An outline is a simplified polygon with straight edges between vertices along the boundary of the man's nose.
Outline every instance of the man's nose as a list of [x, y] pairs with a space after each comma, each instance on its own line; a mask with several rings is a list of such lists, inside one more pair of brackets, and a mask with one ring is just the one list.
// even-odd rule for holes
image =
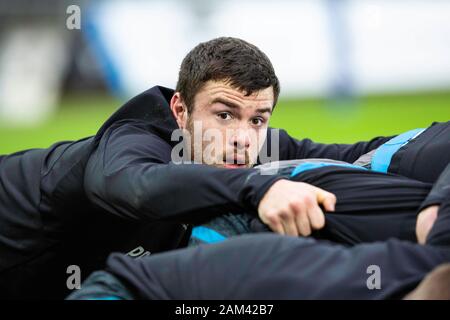
[[233, 132], [231, 142], [234, 148], [239, 149], [247, 149], [250, 147], [251, 141], [250, 136], [247, 130], [242, 129], [238, 129]]

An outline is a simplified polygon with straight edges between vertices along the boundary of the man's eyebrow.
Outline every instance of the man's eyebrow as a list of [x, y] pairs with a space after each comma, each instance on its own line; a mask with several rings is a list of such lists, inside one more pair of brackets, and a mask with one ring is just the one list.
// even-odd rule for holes
[[241, 107], [237, 104], [234, 102], [218, 97], [216, 99], [215, 97], [211, 103], [212, 104], [216, 103], [220, 103], [225, 105], [230, 108], [235, 109], [240, 109]]
[[[241, 107], [237, 104], [235, 102], [231, 101], [218, 97], [216, 99], [215, 97], [211, 103], [211, 104], [218, 103], [219, 103], [223, 104], [232, 109], [241, 109]], [[272, 109], [271, 107], [267, 107], [265, 108], [258, 108], [255, 112], [261, 114], [266, 113], [272, 113]]]
[[271, 115], [272, 111], [272, 108], [268, 107], [266, 108], [260, 108], [256, 110], [256, 113], [262, 114], [265, 113], [270, 113]]

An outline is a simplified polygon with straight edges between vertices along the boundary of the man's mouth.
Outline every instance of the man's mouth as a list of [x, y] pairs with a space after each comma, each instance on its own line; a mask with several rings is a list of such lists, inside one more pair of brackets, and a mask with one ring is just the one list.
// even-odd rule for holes
[[235, 169], [236, 168], [245, 168], [248, 166], [245, 164], [228, 164], [226, 163], [222, 166], [225, 168]]
[[248, 166], [248, 163], [245, 158], [235, 157], [233, 158], [224, 159], [224, 165], [222, 165], [226, 168], [244, 168]]

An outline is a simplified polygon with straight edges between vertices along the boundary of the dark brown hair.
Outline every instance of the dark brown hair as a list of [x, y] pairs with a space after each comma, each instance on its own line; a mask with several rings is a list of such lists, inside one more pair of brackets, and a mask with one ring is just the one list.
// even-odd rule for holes
[[255, 46], [241, 39], [229, 37], [222, 37], [201, 43], [191, 50], [183, 60], [180, 68], [176, 91], [180, 93], [182, 98], [187, 106], [189, 114], [193, 111], [194, 97], [206, 82], [210, 80], [223, 80], [228, 81], [231, 86], [239, 90], [244, 91], [246, 95], [250, 95], [254, 92], [270, 87], [273, 87], [275, 105], [279, 95], [280, 87], [278, 79], [275, 74], [273, 66], [267, 56]]

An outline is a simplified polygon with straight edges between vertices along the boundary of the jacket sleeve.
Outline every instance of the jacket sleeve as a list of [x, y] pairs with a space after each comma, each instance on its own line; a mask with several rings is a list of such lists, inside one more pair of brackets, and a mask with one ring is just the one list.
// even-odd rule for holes
[[450, 165], [449, 163], [443, 172], [442, 172], [437, 181], [433, 186], [432, 190], [430, 192], [427, 197], [421, 205], [419, 211], [429, 206], [434, 205], [440, 205], [446, 200], [450, 199]]
[[[289, 136], [285, 130], [277, 129], [270, 129], [273, 130], [279, 130], [280, 160], [306, 159], [309, 158], [324, 158], [343, 161], [350, 163], [352, 163], [357, 160], [360, 156], [378, 147], [392, 138], [394, 136], [388, 137], [378, 137], [366, 142], [360, 142], [352, 144], [328, 144], [316, 143], [309, 139], [298, 140]], [[271, 141], [269, 131], [268, 141]], [[270, 146], [268, 150], [272, 150]]]
[[185, 223], [192, 223], [231, 211], [255, 213], [260, 200], [269, 187], [276, 181], [283, 178], [275, 175], [261, 175], [257, 169], [225, 169], [199, 164], [174, 164], [170, 162], [172, 147], [157, 135], [149, 131], [143, 125], [135, 123], [113, 125], [103, 135], [96, 150], [92, 154], [88, 162], [85, 173], [85, 189], [88, 197], [94, 204], [114, 214], [131, 219], [170, 220]]

